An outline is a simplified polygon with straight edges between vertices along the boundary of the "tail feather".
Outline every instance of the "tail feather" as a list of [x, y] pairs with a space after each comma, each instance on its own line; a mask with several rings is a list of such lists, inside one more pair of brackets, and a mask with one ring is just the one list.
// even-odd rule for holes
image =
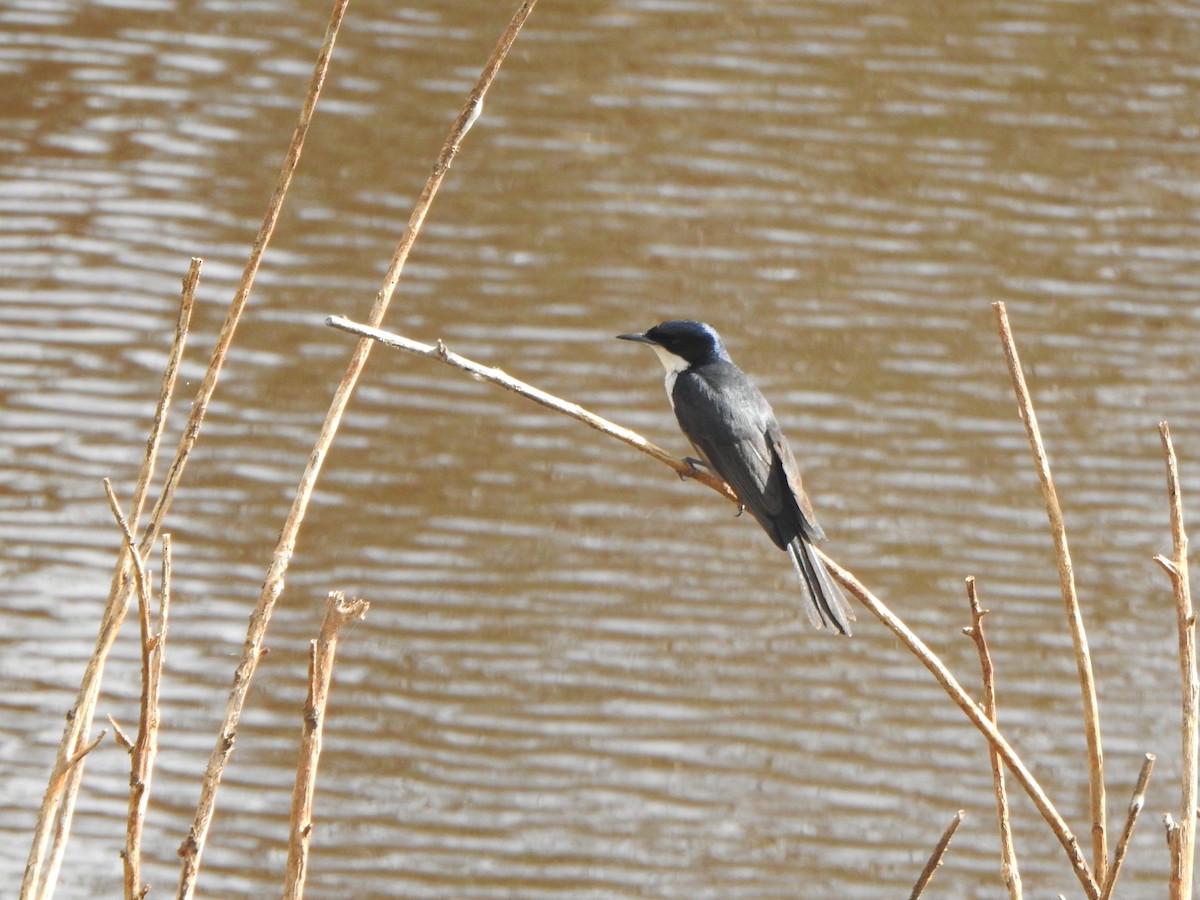
[[816, 628], [831, 627], [841, 634], [850, 636], [849, 622], [855, 618], [847, 600], [839, 585], [834, 581], [819, 558], [814, 546], [802, 536], [797, 536], [788, 546], [789, 555], [797, 572], [802, 590], [807, 600], [805, 607], [810, 623]]

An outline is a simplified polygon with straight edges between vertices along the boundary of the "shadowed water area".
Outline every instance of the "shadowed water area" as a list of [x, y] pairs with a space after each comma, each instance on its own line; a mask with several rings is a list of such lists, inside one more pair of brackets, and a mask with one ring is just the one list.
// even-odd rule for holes
[[[515, 46], [415, 245], [386, 326], [503, 368], [683, 453], [653, 353], [611, 338], [673, 316], [707, 319], [771, 400], [802, 467], [832, 554], [886, 600], [979, 693], [963, 576], [977, 576], [996, 664], [1002, 727], [1086, 847], [1088, 798], [1079, 693], [1041, 497], [995, 333], [991, 302], [1008, 303], [1063, 501], [1097, 674], [1114, 842], [1144, 752], [1160, 758], [1120, 887], [1131, 896], [1162, 895], [1167, 867], [1159, 813], [1179, 810], [1178, 664], [1169, 584], [1151, 557], [1171, 550], [1157, 422], [1171, 420], [1187, 501], [1200, 496], [1196, 342], [1200, 296], [1200, 8], [1171, 2], [541, 2]], [[427, 361], [376, 348], [311, 505], [221, 792], [199, 882], [200, 897], [262, 897], [280, 888], [309, 643], [331, 588], [370, 599], [370, 614], [343, 634], [326, 726], [307, 896], [801, 898], [905, 896], [955, 809], [968, 815], [926, 897], [1002, 897], [991, 777], [983, 739], [888, 631], [862, 612], [850, 641], [809, 628], [787, 558], [725, 500], [578, 423]], [[109, 475], [127, 501], [144, 445], [189, 256], [206, 259], [169, 445], [173, 447], [289, 140], [328, 13], [326, 4], [146, 3], [12, 2], [0, 10], [0, 671], [0, 884], [17, 885], [61, 727], [93, 644], [118, 540], [99, 481]], [[322, 324], [328, 313], [363, 319], [444, 136], [515, 3], [352, 3], [296, 181], [172, 513], [176, 593], [166, 660], [161, 748], [147, 828], [148, 882], [169, 895], [254, 601], [298, 480], [353, 341]], [[117, 895], [128, 757], [108, 739], [90, 756], [58, 897]], [[1027, 896], [1080, 895], [1062, 852], [1025, 796], [1012, 789], [1017, 849]], [[129, 620], [111, 659], [98, 712], [133, 728], [139, 691], [136, 622]]]

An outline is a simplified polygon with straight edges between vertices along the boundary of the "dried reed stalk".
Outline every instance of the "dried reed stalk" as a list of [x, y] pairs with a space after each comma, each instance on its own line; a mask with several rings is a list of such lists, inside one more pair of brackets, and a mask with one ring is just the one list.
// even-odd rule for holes
[[965, 812], [959, 809], [942, 834], [925, 866], [919, 876], [910, 895], [909, 900], [918, 900], [936, 872], [942, 864], [943, 858], [954, 835], [965, 817]]
[[[1016, 858], [1004, 772], [999, 755], [994, 747], [989, 746], [989, 759], [992, 771], [998, 818], [1001, 849], [1001, 877], [1011, 900], [1019, 900], [1022, 896], [1022, 884]], [[973, 625], [963, 628], [963, 632], [975, 643], [980, 660], [983, 690], [983, 712], [993, 724], [998, 724], [993, 662], [987, 642], [983, 622], [988, 610], [982, 609], [978, 599], [975, 578], [971, 576], [966, 579], [966, 587]]]
[[361, 599], [346, 600], [343, 592], [337, 591], [329, 594], [324, 619], [318, 637], [310, 644], [309, 689], [304, 712], [300, 751], [293, 793], [289, 830], [288, 854], [283, 895], [284, 900], [299, 900], [303, 895], [313, 825], [312, 812], [317, 768], [321, 751], [325, 713], [340, 630], [349, 621], [362, 618], [369, 608], [369, 603]]
[[[180, 851], [182, 862], [178, 896], [182, 900], [192, 898], [204, 845], [215, 810], [216, 793], [226, 763], [232, 751], [237, 727], [263, 648], [263, 643], [274, 605], [283, 592], [286, 575], [302, 523], [325, 460], [351, 396], [369, 356], [371, 341], [364, 339], [355, 347], [329, 408], [302, 475], [253, 611], [216, 743], [205, 770], [195, 817]], [[479, 115], [485, 95], [536, 0], [525, 0], [511, 19], [453, 125], [395, 251], [371, 311], [371, 321], [378, 325], [385, 315], [406, 260], [427, 213], [464, 136]], [[336, 23], [345, 4], [344, 0], [337, 5], [322, 53], [324, 59], [331, 49]]]
[[157, 632], [151, 632], [148, 596], [143, 603], [139, 594], [140, 606], [144, 607], [141, 617], [141, 646], [142, 684], [137, 738], [130, 749], [131, 759], [130, 798], [126, 830], [126, 843], [122, 855], [124, 865], [126, 898], [132, 900], [145, 896], [150, 888], [141, 881], [141, 852], [146, 812], [148, 808], [152, 775], [157, 754], [160, 719], [159, 701], [169, 614], [171, 579], [171, 536], [164, 533], [162, 537], [162, 553], [158, 624]]
[[[158, 708], [159, 690], [153, 658], [156, 651], [161, 655], [161, 640], [156, 640], [150, 629], [151, 585], [143, 563], [136, 550], [134, 537], [113, 490], [110, 479], [105, 478], [103, 482], [110, 507], [121, 531], [135, 568], [136, 586], [139, 604], [141, 663], [141, 686], [138, 736], [132, 744], [117, 730], [120, 741], [131, 755], [130, 794], [125, 846], [122, 851], [125, 895], [126, 900], [139, 900], [148, 890], [141, 882], [141, 839], [149, 796], [150, 777], [157, 746]], [[170, 568], [164, 556], [164, 571]]]
[[[75, 758], [82, 759], [79, 753], [93, 722], [104, 666], [127, 610], [130, 597], [131, 552], [124, 543], [118, 555], [94, 651], [88, 662], [75, 700], [67, 715], [67, 722], [38, 815], [19, 895], [24, 900], [48, 897], [56, 884], [71, 823], [83, 767], [69, 762]], [[167, 415], [174, 392], [188, 333], [201, 266], [200, 259], [193, 259], [183, 283], [182, 296], [174, 336], [163, 376], [155, 412], [134, 493], [130, 531], [135, 532], [155, 466]], [[150, 535], [139, 548], [140, 559], [147, 559], [155, 535]]]
[[1159, 427], [1166, 463], [1173, 551], [1171, 560], [1159, 555], [1154, 558], [1169, 574], [1172, 584], [1176, 610], [1182, 691], [1181, 740], [1181, 803], [1178, 823], [1167, 818], [1167, 836], [1171, 854], [1170, 897], [1174, 900], [1191, 900], [1195, 850], [1198, 777], [1198, 712], [1200, 708], [1200, 678], [1197, 671], [1196, 642], [1196, 616], [1191, 600], [1187, 558], [1188, 538], [1186, 534], [1177, 462], [1168, 424], [1162, 421]]
[[1025, 425], [1043, 495], [1056, 555], [1062, 597], [1073, 644], [1083, 703], [1084, 730], [1089, 762], [1090, 814], [1094, 873], [1097, 881], [1103, 883], [1108, 859], [1105, 791], [1099, 710], [1090, 651], [1076, 591], [1073, 569], [1062, 512], [1051, 474], [1047, 455], [1041, 437], [1031, 397], [1023, 374], [1004, 303], [998, 302], [993, 305], [1003, 349], [1015, 392], [1020, 416]]

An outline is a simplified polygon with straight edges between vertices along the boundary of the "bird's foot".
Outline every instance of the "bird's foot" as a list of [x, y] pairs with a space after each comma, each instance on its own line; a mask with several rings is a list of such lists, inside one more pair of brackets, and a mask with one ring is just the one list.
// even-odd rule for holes
[[679, 473], [680, 481], [695, 477], [698, 471], [698, 467], [708, 468], [707, 464], [701, 460], [690, 456], [684, 457], [681, 461], [687, 464], [689, 471]]

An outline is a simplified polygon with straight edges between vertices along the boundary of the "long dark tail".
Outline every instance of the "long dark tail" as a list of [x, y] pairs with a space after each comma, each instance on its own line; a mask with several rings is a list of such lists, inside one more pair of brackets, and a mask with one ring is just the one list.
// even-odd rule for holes
[[811, 623], [816, 628], [831, 627], [843, 635], [850, 635], [849, 622], [855, 618], [847, 600], [839, 585], [834, 581], [819, 558], [813, 545], [802, 535], [798, 535], [787, 547], [789, 555], [797, 572], [801, 587], [807, 601], [805, 608]]

